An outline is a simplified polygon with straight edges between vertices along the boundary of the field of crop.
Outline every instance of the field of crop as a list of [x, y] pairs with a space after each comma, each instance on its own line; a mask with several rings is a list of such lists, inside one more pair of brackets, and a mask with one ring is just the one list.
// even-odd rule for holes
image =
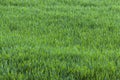
[[120, 80], [120, 0], [0, 0], [0, 80]]

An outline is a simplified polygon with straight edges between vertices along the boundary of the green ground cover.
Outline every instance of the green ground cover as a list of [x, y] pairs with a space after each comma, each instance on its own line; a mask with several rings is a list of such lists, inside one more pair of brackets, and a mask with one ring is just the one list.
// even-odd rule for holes
[[0, 80], [120, 80], [120, 0], [0, 0]]

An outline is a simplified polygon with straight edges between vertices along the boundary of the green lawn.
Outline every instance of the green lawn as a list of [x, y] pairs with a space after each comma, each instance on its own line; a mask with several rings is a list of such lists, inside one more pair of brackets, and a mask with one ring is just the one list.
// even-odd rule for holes
[[0, 80], [120, 80], [120, 0], [0, 0]]

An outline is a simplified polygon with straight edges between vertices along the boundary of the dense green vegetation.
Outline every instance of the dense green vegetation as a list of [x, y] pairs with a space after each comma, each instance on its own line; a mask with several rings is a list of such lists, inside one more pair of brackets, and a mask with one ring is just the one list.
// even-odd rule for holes
[[120, 0], [0, 0], [0, 80], [120, 80]]

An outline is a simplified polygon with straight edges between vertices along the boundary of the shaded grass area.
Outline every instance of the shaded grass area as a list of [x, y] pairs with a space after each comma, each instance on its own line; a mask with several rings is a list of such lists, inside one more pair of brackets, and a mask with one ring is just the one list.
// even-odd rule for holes
[[107, 1], [103, 0], [99, 1], [100, 0], [85, 0], [87, 1], [79, 0], [74, 1], [72, 0], [57, 0], [59, 1], [51, 0], [42, 1], [36, 0], [6, 0], [2, 1], [0, 0], [0, 79], [3, 80], [14, 80], [12, 79], [19, 80], [57, 80], [119, 80], [120, 78], [119, 74], [120, 74], [120, 34], [120, 6], [119, 8], [120, 1], [107, 0]]

